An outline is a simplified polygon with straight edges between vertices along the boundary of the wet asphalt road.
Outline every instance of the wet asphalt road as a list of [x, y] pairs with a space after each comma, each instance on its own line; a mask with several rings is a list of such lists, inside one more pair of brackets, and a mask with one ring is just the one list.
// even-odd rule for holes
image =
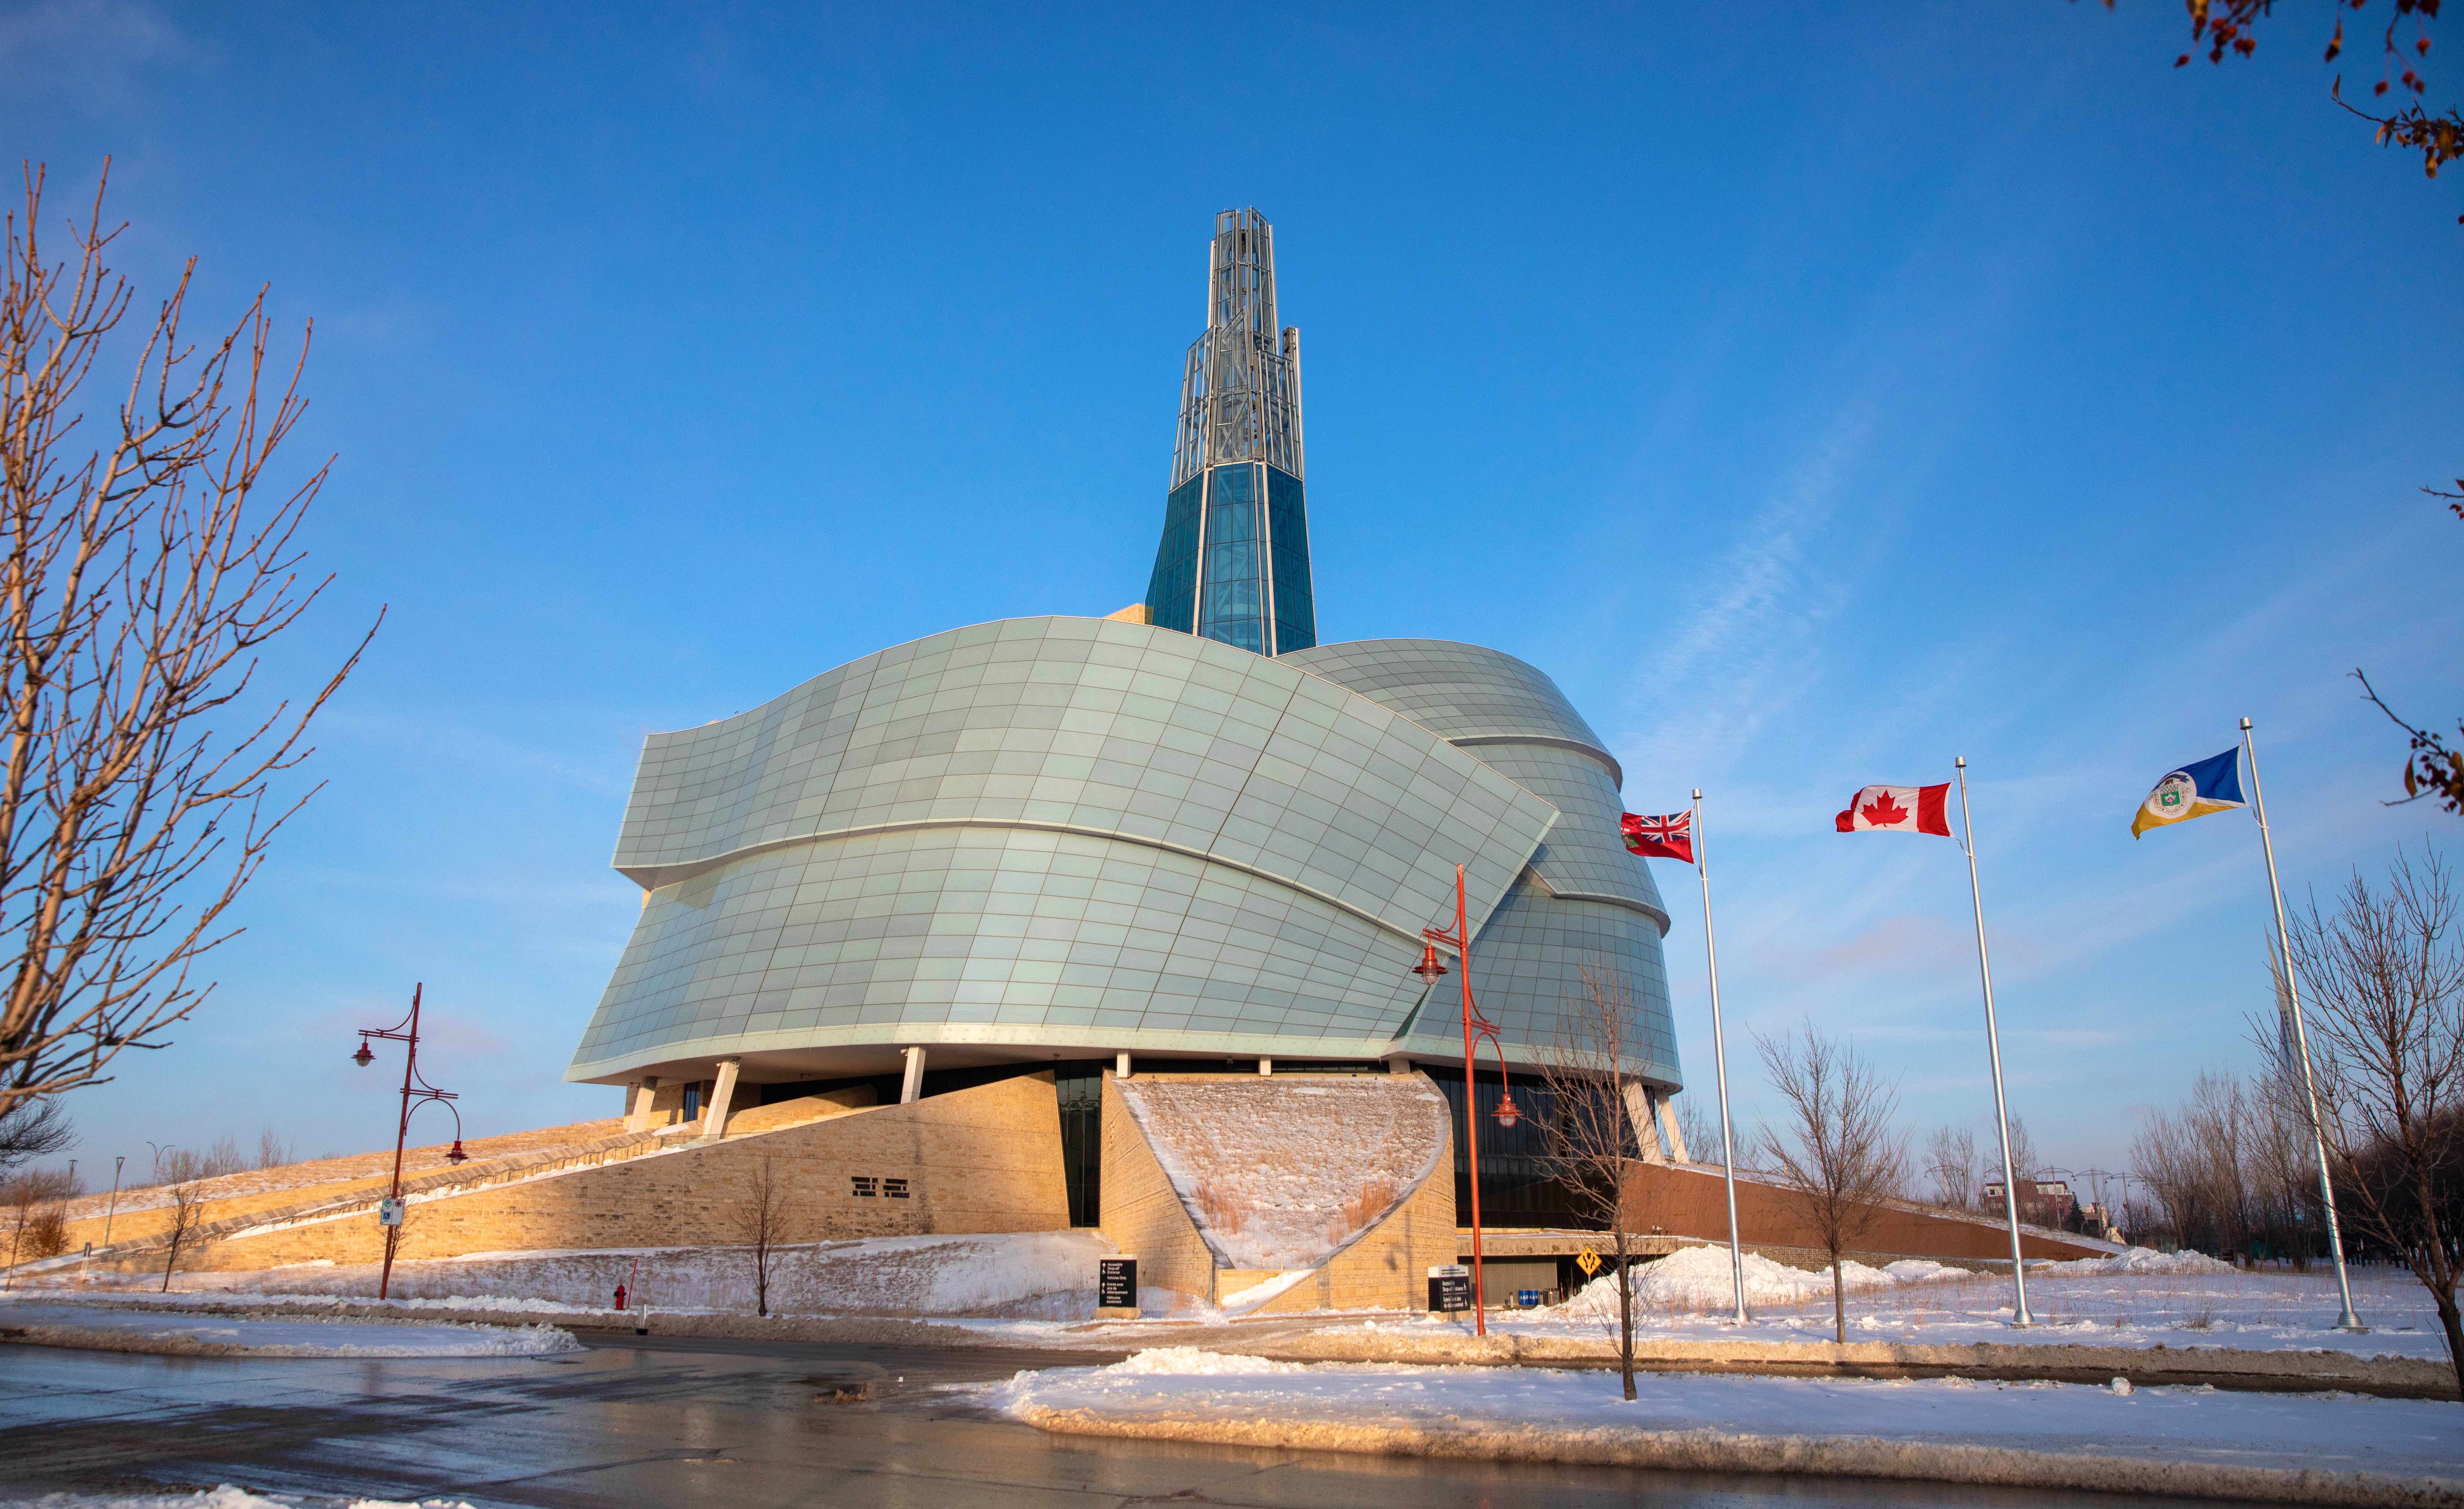
[[590, 1350], [556, 1360], [228, 1359], [150, 1357], [0, 1345], [0, 1482], [12, 1498], [56, 1489], [156, 1492], [231, 1482], [260, 1491], [408, 1499], [434, 1496], [542, 1509], [861, 1505], [1053, 1509], [1164, 1503], [1270, 1509], [1399, 1503], [1413, 1509], [1572, 1509], [1575, 1506], [1854, 1505], [2096, 1506], [2145, 1509], [2180, 1500], [1859, 1481], [1471, 1463], [1055, 1436], [979, 1412], [947, 1386], [1001, 1379], [1019, 1368], [1112, 1361], [1113, 1355], [584, 1336]]

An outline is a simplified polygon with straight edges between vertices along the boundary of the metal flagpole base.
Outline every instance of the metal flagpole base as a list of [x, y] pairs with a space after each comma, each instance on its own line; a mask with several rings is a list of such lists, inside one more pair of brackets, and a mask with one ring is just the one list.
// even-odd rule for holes
[[2016, 1312], [2012, 1323], [2013, 1328], [2031, 1328], [2037, 1323], [2032, 1312], [2023, 1308]]
[[2369, 1329], [2360, 1319], [2356, 1313], [2347, 1309], [2334, 1327], [2339, 1330], [2358, 1334], [2366, 1334]]

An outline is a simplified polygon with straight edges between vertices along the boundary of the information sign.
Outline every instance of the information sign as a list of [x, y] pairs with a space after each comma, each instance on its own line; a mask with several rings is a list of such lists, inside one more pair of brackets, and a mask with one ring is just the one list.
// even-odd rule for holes
[[1131, 1257], [1098, 1258], [1098, 1306], [1107, 1309], [1134, 1309], [1138, 1306], [1137, 1259]]
[[403, 1226], [405, 1221], [406, 1201], [401, 1198], [387, 1198], [380, 1200], [379, 1214], [381, 1226], [397, 1228]]
[[1458, 1264], [1432, 1265], [1427, 1269], [1428, 1309], [1434, 1312], [1459, 1312], [1472, 1308], [1471, 1275], [1468, 1266]]

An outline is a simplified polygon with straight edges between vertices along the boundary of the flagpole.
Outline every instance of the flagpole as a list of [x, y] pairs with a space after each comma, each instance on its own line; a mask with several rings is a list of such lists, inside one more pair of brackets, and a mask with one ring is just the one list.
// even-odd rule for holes
[[2337, 1328], [2354, 1331], [2365, 1330], [2354, 1308], [2340, 1227], [2302, 1010], [2289, 940], [2289, 933], [2255, 757], [2252, 720], [2246, 716], [2239, 719], [2243, 752], [2250, 768], [2254, 810], [2261, 836], [2272, 897], [2281, 968], [2301, 1064], [2305, 1099], [2312, 1126], [2317, 1166], [2332, 1256], [2339, 1283], [2342, 1310]]
[[1987, 945], [1966, 775], [1965, 755], [1954, 757], [1962, 803], [1963, 830], [1962, 845], [1970, 868], [1971, 889], [1997, 1123], [2003, 1166], [2006, 1213], [2013, 1267], [2014, 1294], [2013, 1327], [2027, 1327], [2035, 1323], [2027, 1301], [2019, 1222], [2019, 1196], [2011, 1157], [2009, 1124]]
[[1705, 940], [1719, 1098], [1728, 1230], [1734, 1285], [1734, 1323], [1741, 1326], [1749, 1323], [1744, 1297], [1744, 1282], [1735, 1193], [1734, 1167], [1723, 1029], [1716, 964], [1716, 953], [1707, 874], [1707, 848], [1704, 839], [1701, 812], [1702, 791], [1693, 790], [1692, 842], [1698, 877], [1702, 886], [1705, 927]]

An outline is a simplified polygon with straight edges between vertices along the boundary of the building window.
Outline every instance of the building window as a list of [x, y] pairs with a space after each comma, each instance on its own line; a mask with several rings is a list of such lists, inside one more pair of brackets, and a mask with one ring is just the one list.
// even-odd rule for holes
[[890, 1177], [882, 1179], [882, 1192], [886, 1197], [895, 1199], [910, 1199], [909, 1182], [906, 1178], [896, 1177]]
[[702, 1098], [700, 1083], [695, 1083], [684, 1086], [682, 1119], [688, 1123], [699, 1117]]
[[851, 1197], [877, 1197], [880, 1192], [879, 1180], [873, 1176], [855, 1175], [851, 1177]]

